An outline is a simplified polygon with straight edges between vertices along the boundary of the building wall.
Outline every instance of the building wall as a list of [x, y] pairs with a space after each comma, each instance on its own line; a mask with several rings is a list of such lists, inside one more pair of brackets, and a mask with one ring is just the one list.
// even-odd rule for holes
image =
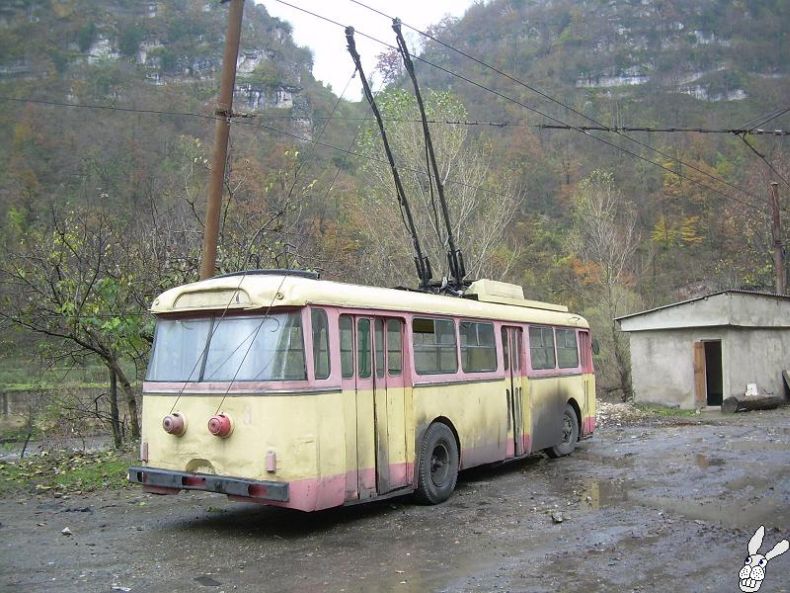
[[[675, 405], [688, 409], [694, 408], [694, 389], [693, 344], [700, 334], [700, 329], [676, 329], [633, 332], [630, 336], [632, 375], [635, 401], [646, 403], [658, 403], [666, 405]], [[724, 333], [720, 328], [705, 328], [704, 333], [708, 338], [721, 339]]]
[[781, 369], [790, 369], [790, 330], [722, 327], [697, 328], [630, 332], [632, 378], [636, 402], [677, 405], [685, 409], [695, 408], [693, 355], [694, 342], [710, 340], [722, 340], [723, 387], [723, 397], [745, 393], [747, 383], [756, 383], [762, 393], [784, 394], [781, 373]]
[[725, 374], [730, 376], [730, 389], [724, 392], [725, 396], [743, 394], [748, 383], [756, 383], [761, 393], [772, 393], [779, 396], [785, 393], [781, 373], [782, 369], [790, 369], [790, 329], [729, 328], [727, 333], [730, 346], [729, 353], [722, 356], [725, 363]]

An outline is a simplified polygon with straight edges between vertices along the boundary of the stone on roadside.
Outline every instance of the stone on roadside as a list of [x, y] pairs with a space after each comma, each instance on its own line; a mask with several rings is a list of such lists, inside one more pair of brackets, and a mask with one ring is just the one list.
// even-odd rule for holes
[[551, 515], [552, 521], [556, 524], [562, 523], [564, 521], [564, 517], [561, 511], [553, 511]]

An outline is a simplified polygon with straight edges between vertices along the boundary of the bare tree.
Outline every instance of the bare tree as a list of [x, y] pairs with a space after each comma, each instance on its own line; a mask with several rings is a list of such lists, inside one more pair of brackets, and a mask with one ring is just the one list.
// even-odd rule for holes
[[[448, 92], [429, 92], [426, 99], [426, 111], [429, 119], [438, 123], [431, 126], [432, 139], [447, 200], [453, 232], [465, 256], [470, 278], [476, 278], [485, 272], [487, 277], [501, 278], [507, 273], [511, 259], [494, 258], [495, 251], [505, 246], [513, 252], [515, 247], [506, 245], [507, 229], [523, 198], [515, 188], [506, 184], [495, 185], [489, 178], [492, 163], [490, 150], [481, 140], [468, 136], [468, 127], [445, 122], [463, 122], [468, 114], [458, 98]], [[436, 275], [447, 274], [446, 234], [435, 189], [430, 182], [419, 112], [413, 95], [403, 90], [392, 89], [379, 94], [377, 101], [384, 118], [388, 136], [424, 250], [429, 256]], [[363, 136], [362, 143], [365, 150], [377, 157], [366, 162], [364, 173], [369, 183], [360, 205], [367, 220], [369, 243], [364, 253], [371, 258], [367, 269], [379, 272], [371, 280], [377, 283], [401, 283], [412, 281], [411, 243], [401, 219], [390, 169], [386, 161], [377, 130], [370, 128]], [[484, 186], [497, 186], [496, 191], [487, 191]]]
[[591, 276], [600, 289], [601, 298], [611, 340], [613, 361], [615, 366], [623, 401], [632, 398], [630, 359], [627, 341], [618, 329], [615, 320], [624, 310], [627, 288], [633, 279], [631, 267], [634, 254], [639, 244], [639, 239], [636, 227], [636, 213], [617, 188], [612, 173], [604, 171], [595, 171], [581, 182], [575, 195], [576, 223], [577, 232], [576, 249], [581, 258], [592, 265]]
[[143, 317], [129, 290], [136, 280], [126, 265], [123, 237], [102, 212], [93, 212], [77, 217], [72, 213], [61, 221], [54, 213], [51, 228], [47, 230], [31, 230], [19, 236], [15, 246], [0, 264], [0, 277], [4, 286], [0, 317], [53, 343], [52, 357], [81, 360], [88, 356], [96, 356], [117, 379], [125, 398], [129, 413], [131, 436], [139, 439], [140, 431], [136, 395], [122, 361], [129, 351], [141, 348]]

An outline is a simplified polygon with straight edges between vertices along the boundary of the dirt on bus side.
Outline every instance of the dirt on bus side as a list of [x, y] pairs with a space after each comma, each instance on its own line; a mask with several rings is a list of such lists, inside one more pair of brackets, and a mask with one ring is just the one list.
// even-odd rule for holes
[[[552, 461], [541, 455], [517, 463], [464, 472], [450, 501], [437, 506], [421, 506], [399, 499], [309, 514], [227, 501], [223, 496], [197, 493], [158, 497], [132, 489], [60, 498], [15, 496], [0, 503], [0, 590], [48, 592], [310, 592], [545, 592], [738, 591], [738, 574], [747, 555], [747, 544], [758, 526], [765, 526], [763, 553], [790, 534], [790, 407], [777, 410], [723, 416], [713, 412], [691, 417], [622, 416], [613, 408], [593, 439], [583, 442], [572, 456]], [[790, 591], [790, 553], [770, 559], [760, 593]]]

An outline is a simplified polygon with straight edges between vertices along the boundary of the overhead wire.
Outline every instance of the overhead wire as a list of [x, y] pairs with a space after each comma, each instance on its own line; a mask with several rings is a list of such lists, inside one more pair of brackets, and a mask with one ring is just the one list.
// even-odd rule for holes
[[[277, 288], [272, 295], [272, 299], [258, 326], [248, 338], [251, 338], [242, 358], [217, 407], [215, 414], [220, 413], [222, 406], [238, 376], [265, 322], [268, 318], [275, 301], [280, 294], [285, 281], [288, 276], [284, 274]], [[336, 100], [323, 128], [319, 131], [318, 135], [313, 141], [313, 145], [320, 139], [326, 130], [344, 95], [354, 76], [353, 71], [344, 88]], [[294, 179], [288, 192], [287, 200], [291, 196], [296, 184], [302, 168], [307, 168], [311, 159], [302, 160], [294, 174]], [[245, 340], [238, 345], [222, 364], [228, 361], [241, 347]], [[252, 243], [248, 249], [247, 260], [252, 247]], [[242, 279], [246, 276], [247, 270], [245, 269]], [[288, 268], [287, 256], [286, 252], [286, 268]]]
[[759, 157], [778, 178], [786, 185], [790, 188], [790, 181], [781, 174], [767, 158], [765, 155], [760, 152], [746, 139], [745, 135], [737, 135], [741, 140], [755, 155]]
[[[365, 160], [381, 163], [390, 166], [386, 160], [367, 154], [362, 153], [325, 142], [316, 142], [317, 145]], [[249, 121], [251, 122], [237, 122], [242, 124], [261, 128], [275, 133], [293, 138], [302, 142], [310, 142], [310, 138], [298, 135], [292, 132], [257, 122]], [[490, 195], [502, 197], [509, 197], [507, 195], [485, 187], [472, 184], [458, 180], [448, 178], [444, 183], [460, 186], [490, 194]], [[426, 170], [407, 166], [399, 165], [397, 169], [427, 176], [429, 175]]]
[[83, 109], [100, 110], [145, 114], [192, 117], [213, 120], [220, 119], [218, 116], [214, 115], [185, 112], [168, 111], [149, 109], [141, 109], [106, 105], [88, 104], [69, 103], [49, 100], [29, 98], [17, 98], [5, 96], [0, 96], [0, 101], [39, 104], [52, 106]]
[[601, 131], [618, 133], [623, 131], [632, 132], [667, 133], [688, 132], [706, 134], [740, 134], [759, 135], [790, 136], [790, 130], [767, 130], [759, 128], [722, 128], [716, 129], [696, 127], [670, 127], [666, 128], [619, 126], [614, 127], [606, 126], [576, 126], [549, 124], [540, 124], [536, 126], [540, 129], [559, 129], [563, 130], [576, 129], [590, 131]]
[[[0, 96], [0, 100], [49, 105], [57, 107], [94, 109], [144, 114], [172, 116], [188, 116], [214, 120], [221, 119], [217, 116], [185, 112], [166, 111], [146, 109], [124, 108], [114, 106], [77, 104], [29, 98], [13, 98]], [[238, 125], [245, 125], [257, 127], [274, 133], [292, 138], [302, 143], [320, 146], [364, 160], [385, 162], [381, 159], [332, 144], [317, 140], [312, 137], [303, 136], [286, 130], [264, 124], [259, 121], [252, 121], [252, 118], [236, 119], [234, 114], [233, 124]], [[505, 195], [487, 188], [451, 179], [447, 179], [446, 183], [453, 184], [488, 193], [497, 196]], [[402, 167], [399, 168], [418, 174], [427, 175], [426, 171], [414, 168]], [[371, 120], [360, 118], [362, 122]]]
[[783, 108], [779, 108], [767, 114], [751, 120], [741, 127], [753, 131], [771, 121], [780, 117], [786, 113], [790, 112], [790, 106]]
[[[0, 100], [40, 104], [59, 107], [93, 109], [168, 116], [185, 116], [203, 118], [209, 120], [217, 120], [218, 116], [194, 113], [117, 107], [113, 106], [76, 104], [28, 98], [13, 98], [0, 96]], [[259, 121], [252, 121], [248, 118], [240, 120], [233, 120], [236, 125], [245, 125], [258, 127], [274, 133], [292, 138], [302, 143], [311, 143], [361, 159], [385, 163], [382, 159], [328, 143], [320, 141], [285, 130], [264, 124]], [[756, 206], [727, 194], [696, 180], [599, 137], [585, 133], [589, 137], [655, 166], [728, 199], [734, 200], [750, 208], [757, 209]], [[484, 187], [449, 178], [444, 183], [484, 192], [494, 196], [505, 197], [505, 194]], [[419, 169], [401, 166], [400, 169], [427, 176], [427, 171]], [[578, 128], [547, 115], [546, 117], [572, 129]], [[531, 108], [496, 92], [491, 91], [526, 108]], [[461, 75], [456, 75], [479, 87], [479, 84], [465, 78]], [[414, 57], [419, 60], [426, 61], [418, 56]], [[367, 37], [358, 30], [357, 33]], [[540, 111], [535, 112], [544, 116]]]
[[[728, 199], [755, 210], [760, 210], [755, 204], [731, 195], [698, 180], [683, 174], [624, 147], [592, 134], [555, 117], [543, 112], [536, 108], [458, 73], [436, 64], [421, 56], [415, 56], [416, 59], [434, 68], [439, 70], [534, 113], [562, 125], [567, 125], [592, 139], [638, 159], [653, 165], [665, 171]], [[718, 182], [732, 187], [743, 194], [754, 197], [751, 193], [728, 182], [669, 155], [650, 147], [667, 158], [693, 169]], [[340, 27], [346, 27], [337, 21], [282, 0], [276, 0], [277, 2]], [[356, 33], [375, 42], [392, 49], [397, 47], [368, 34], [356, 29]], [[381, 14], [379, 10], [371, 9]], [[358, 0], [349, 0], [355, 2]]]
[[[158, 110], [95, 104], [72, 103], [28, 97], [16, 97], [0, 96], [0, 101], [4, 101], [35, 104], [80, 109], [115, 111], [126, 113], [200, 118], [210, 120], [223, 119], [216, 115], [191, 112]], [[429, 123], [441, 125], [478, 126], [498, 127], [523, 126], [512, 122], [453, 120], [445, 120], [429, 119]], [[265, 120], [287, 120], [292, 119], [292, 115], [280, 115], [233, 112], [232, 118], [251, 118]], [[332, 119], [336, 121], [369, 121], [368, 117], [338, 117], [328, 116], [312, 116], [311, 120], [323, 122]], [[411, 123], [419, 123], [419, 120], [398, 118], [385, 118], [384, 122]]]

